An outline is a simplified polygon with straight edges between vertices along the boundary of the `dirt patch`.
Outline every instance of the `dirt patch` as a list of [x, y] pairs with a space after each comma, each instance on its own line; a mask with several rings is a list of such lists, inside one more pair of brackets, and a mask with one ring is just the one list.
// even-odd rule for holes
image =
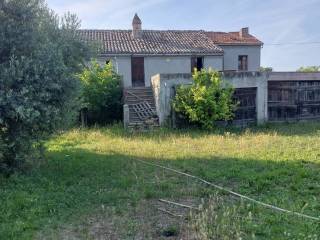
[[[143, 240], [194, 240], [193, 234], [188, 227], [188, 220], [190, 216], [190, 209], [162, 202], [158, 200], [142, 200], [137, 206], [133, 207], [132, 206], [123, 211], [110, 208], [104, 208], [102, 205], [101, 213], [93, 217], [89, 217], [82, 223], [77, 226], [68, 226], [61, 228], [53, 234], [43, 234], [38, 238], [43, 239], [51, 239], [74, 240], [82, 239], [103, 240], [122, 240], [126, 239]], [[197, 208], [200, 202], [200, 199], [166, 199], [168, 200], [183, 204]]]

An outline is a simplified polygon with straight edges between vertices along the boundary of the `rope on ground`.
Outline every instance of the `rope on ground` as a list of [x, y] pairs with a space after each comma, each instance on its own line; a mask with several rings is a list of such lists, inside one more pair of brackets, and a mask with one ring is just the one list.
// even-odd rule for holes
[[245, 200], [250, 201], [257, 204], [277, 211], [295, 215], [301, 217], [313, 220], [320, 221], [320, 218], [311, 216], [304, 214], [298, 212], [292, 211], [268, 204], [254, 199], [246, 196], [227, 189], [218, 185], [215, 184], [207, 181], [199, 177], [189, 174], [167, 167], [153, 163], [148, 162], [141, 160], [135, 159], [136, 161], [141, 163], [147, 165], [164, 169], [187, 177], [195, 179], [207, 185], [211, 186], [215, 188], [233, 195]]

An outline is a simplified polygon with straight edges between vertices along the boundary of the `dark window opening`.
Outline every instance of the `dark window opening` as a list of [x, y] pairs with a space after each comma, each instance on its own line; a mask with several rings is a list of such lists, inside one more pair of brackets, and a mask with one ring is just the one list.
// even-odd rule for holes
[[197, 71], [201, 71], [201, 68], [202, 70], [204, 66], [203, 65], [203, 57], [192, 57], [191, 60], [191, 72], [194, 73], [195, 68]]
[[106, 60], [106, 64], [107, 66], [110, 62], [110, 60]]
[[240, 55], [238, 59], [238, 70], [241, 71], [248, 71], [248, 56], [246, 55]]

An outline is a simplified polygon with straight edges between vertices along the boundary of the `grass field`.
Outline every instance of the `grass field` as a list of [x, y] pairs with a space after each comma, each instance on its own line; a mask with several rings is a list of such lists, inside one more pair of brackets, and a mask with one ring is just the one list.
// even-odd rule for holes
[[[9, 179], [0, 178], [0, 239], [93, 239], [105, 236], [105, 239], [166, 239], [163, 233], [170, 228], [180, 233], [179, 237], [187, 237], [186, 232], [191, 231], [188, 227], [179, 225], [179, 221], [173, 220], [156, 209], [159, 197], [196, 205], [216, 191], [192, 180], [171, 173], [138, 163], [135, 159], [154, 162], [190, 173], [256, 199], [288, 209], [319, 217], [320, 211], [320, 122], [268, 126], [243, 130], [219, 130], [210, 133], [198, 130], [168, 130], [164, 129], [150, 133], [127, 133], [119, 126], [82, 130], [73, 130], [56, 136], [47, 142], [46, 164], [30, 172], [13, 176]], [[251, 204], [246, 207], [252, 216], [251, 225], [245, 224], [242, 228], [248, 239], [267, 239], [320, 239], [320, 223], [285, 214], [281, 214]], [[238, 200], [221, 193], [229, 204], [238, 204]]]

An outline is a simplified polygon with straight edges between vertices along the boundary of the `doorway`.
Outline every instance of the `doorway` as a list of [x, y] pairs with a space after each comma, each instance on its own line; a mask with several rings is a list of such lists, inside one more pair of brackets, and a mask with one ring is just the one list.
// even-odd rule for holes
[[144, 58], [142, 57], [132, 57], [131, 61], [132, 65], [132, 86], [135, 87], [143, 87], [145, 86], [145, 82], [144, 65]]
[[191, 72], [194, 73], [195, 68], [198, 71], [202, 71], [200, 70], [204, 67], [203, 64], [204, 66], [203, 61], [203, 57], [192, 57], [191, 60]]

